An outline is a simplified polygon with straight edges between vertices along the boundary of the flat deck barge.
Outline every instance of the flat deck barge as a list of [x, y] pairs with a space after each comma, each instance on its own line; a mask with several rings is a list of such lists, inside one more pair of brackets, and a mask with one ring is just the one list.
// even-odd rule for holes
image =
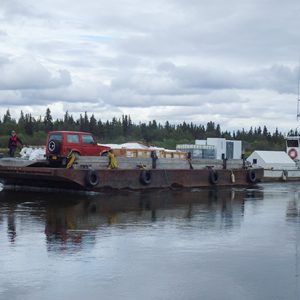
[[67, 189], [82, 190], [99, 191], [107, 189], [129, 189], [136, 190], [151, 189], [170, 188], [174, 187], [183, 188], [189, 188], [219, 186], [243, 186], [257, 183], [261, 181], [263, 177], [263, 169], [248, 169], [244, 168], [232, 169], [214, 169], [210, 168], [200, 169], [105, 169], [94, 169], [88, 168], [84, 169], [75, 168], [73, 169], [29, 166], [24, 167], [14, 166], [0, 166], [0, 181], [5, 185], [29, 186], [34, 187], [59, 188]]

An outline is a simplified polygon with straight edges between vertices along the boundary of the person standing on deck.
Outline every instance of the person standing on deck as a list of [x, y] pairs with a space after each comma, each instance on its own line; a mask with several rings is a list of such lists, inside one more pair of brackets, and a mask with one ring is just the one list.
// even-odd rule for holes
[[12, 131], [8, 143], [9, 156], [12, 157], [14, 157], [18, 142], [19, 143], [23, 146], [23, 145], [22, 141], [18, 138], [15, 131]]

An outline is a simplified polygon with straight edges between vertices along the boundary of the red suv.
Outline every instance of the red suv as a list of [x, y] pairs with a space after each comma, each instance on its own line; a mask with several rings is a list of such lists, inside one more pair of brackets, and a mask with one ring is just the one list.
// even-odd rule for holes
[[110, 148], [105, 146], [98, 145], [91, 134], [87, 132], [65, 131], [53, 131], [48, 133], [46, 148], [46, 156], [50, 163], [65, 166], [67, 163], [67, 158], [70, 153], [73, 153], [77, 156], [100, 156], [105, 155]]

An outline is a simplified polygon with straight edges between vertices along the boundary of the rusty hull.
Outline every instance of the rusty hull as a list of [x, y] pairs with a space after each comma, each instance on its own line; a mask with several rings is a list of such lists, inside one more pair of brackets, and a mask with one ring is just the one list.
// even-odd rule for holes
[[[90, 186], [87, 182], [87, 175], [90, 170], [84, 169], [71, 169], [39, 167], [0, 167], [0, 181], [7, 185], [28, 186], [36, 187], [59, 188], [81, 190], [88, 190], [99, 191], [105, 189], [131, 189], [135, 190], [176, 187], [190, 188], [197, 187], [224, 186], [237, 186], [253, 184], [262, 180], [263, 176], [263, 169], [255, 169], [256, 179], [254, 183], [250, 181], [248, 175], [249, 170], [240, 168], [242, 169], [225, 170], [227, 169], [216, 170], [218, 177], [217, 182], [212, 183], [210, 176], [211, 170], [207, 169], [190, 170], [180, 169], [164, 169], [166, 170], [156, 169], [148, 170], [151, 174], [151, 181], [146, 183], [140, 179], [142, 170], [138, 169], [116, 169], [114, 170], [104, 169], [92, 171], [97, 174], [99, 182], [96, 186]], [[232, 182], [232, 173], [234, 174], [235, 182]]]

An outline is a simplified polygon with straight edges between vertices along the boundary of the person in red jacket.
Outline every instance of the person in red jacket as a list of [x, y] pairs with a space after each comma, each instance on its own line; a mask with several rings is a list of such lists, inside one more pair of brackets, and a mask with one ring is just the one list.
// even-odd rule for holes
[[22, 141], [18, 138], [15, 131], [13, 131], [12, 130], [11, 135], [9, 139], [8, 145], [9, 155], [10, 157], [14, 157], [17, 146], [18, 142], [19, 143], [23, 146], [23, 145]]

